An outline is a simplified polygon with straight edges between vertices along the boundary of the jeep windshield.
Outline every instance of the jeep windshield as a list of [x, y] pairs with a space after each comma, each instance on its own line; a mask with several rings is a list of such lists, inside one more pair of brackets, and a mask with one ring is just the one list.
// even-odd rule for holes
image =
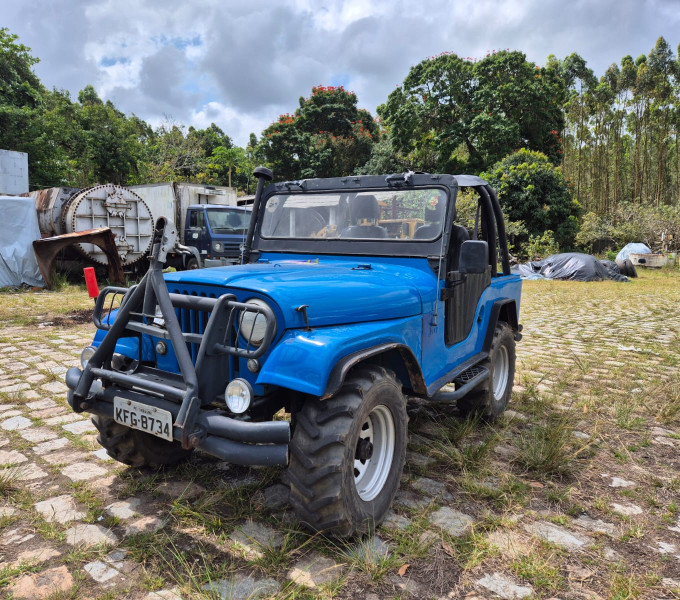
[[207, 216], [211, 230], [215, 232], [226, 233], [244, 234], [247, 231], [251, 213], [249, 211], [225, 209], [207, 209]]
[[327, 239], [371, 240], [375, 241], [384, 239], [401, 242], [436, 240], [441, 234], [446, 211], [447, 195], [445, 191], [436, 188], [424, 189], [416, 189], [380, 191], [333, 192], [278, 194], [269, 197], [264, 208], [260, 232], [261, 238], [294, 240]]

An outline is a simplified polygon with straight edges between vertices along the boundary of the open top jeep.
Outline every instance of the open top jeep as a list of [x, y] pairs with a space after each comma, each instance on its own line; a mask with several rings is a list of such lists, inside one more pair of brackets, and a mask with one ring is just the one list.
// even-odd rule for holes
[[[94, 319], [99, 331], [80, 359], [84, 369], [71, 368], [66, 376], [72, 410], [93, 412], [101, 444], [113, 458], [132, 466], [175, 464], [197, 449], [239, 465], [288, 465], [290, 501], [303, 523], [342, 536], [368, 531], [384, 518], [398, 489], [408, 443], [406, 397], [446, 403], [493, 418], [503, 413], [511, 394], [515, 363], [515, 341], [521, 338], [518, 316], [522, 281], [510, 272], [503, 215], [494, 191], [479, 177], [405, 173], [400, 175], [347, 177], [266, 184], [272, 172], [258, 167], [258, 187], [241, 265], [163, 274], [164, 258], [176, 245], [176, 229], [161, 218], [157, 226], [149, 271], [136, 287], [104, 289], [97, 300]], [[456, 197], [462, 187], [474, 191], [478, 201], [473, 231], [456, 224]], [[290, 421], [274, 419], [282, 408], [290, 415]]]

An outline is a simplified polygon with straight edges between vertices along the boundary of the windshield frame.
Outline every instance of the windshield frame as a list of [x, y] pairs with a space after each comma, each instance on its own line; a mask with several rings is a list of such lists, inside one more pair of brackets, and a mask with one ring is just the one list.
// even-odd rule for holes
[[444, 191], [446, 195], [446, 206], [442, 232], [436, 238], [429, 240], [410, 240], [361, 238], [287, 238], [263, 236], [261, 230], [267, 203], [273, 195], [288, 195], [312, 193], [336, 193], [340, 194], [382, 192], [393, 192], [397, 186], [386, 184], [386, 176], [360, 176], [349, 178], [333, 178], [280, 183], [269, 185], [264, 191], [258, 214], [252, 216], [257, 219], [252, 249], [257, 252], [267, 252], [315, 255], [396, 256], [425, 258], [437, 256], [447, 247], [451, 224], [455, 217], [455, 201], [458, 188], [458, 183], [453, 175], [414, 174], [406, 189], [435, 189]]

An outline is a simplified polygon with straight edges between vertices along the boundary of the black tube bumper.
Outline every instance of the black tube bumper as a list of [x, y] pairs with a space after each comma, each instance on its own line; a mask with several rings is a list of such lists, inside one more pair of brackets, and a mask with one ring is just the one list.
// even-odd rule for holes
[[[216, 410], [202, 410], [198, 412], [193, 431], [190, 436], [191, 446], [231, 463], [241, 465], [259, 465], [263, 466], [286, 465], [288, 461], [288, 444], [290, 440], [290, 424], [286, 421], [249, 422], [233, 419]], [[75, 367], [68, 370], [65, 379], [69, 389], [68, 402], [74, 410], [83, 411], [102, 416], [114, 418], [113, 402], [116, 397], [134, 401], [170, 412], [174, 423], [180, 410], [180, 404], [166, 400], [162, 397], [148, 394], [114, 384], [104, 388], [98, 380], [94, 381], [86, 400], [76, 407], [74, 393], [82, 374], [81, 370]], [[183, 439], [184, 431], [178, 427], [173, 427], [173, 438], [179, 442]]]

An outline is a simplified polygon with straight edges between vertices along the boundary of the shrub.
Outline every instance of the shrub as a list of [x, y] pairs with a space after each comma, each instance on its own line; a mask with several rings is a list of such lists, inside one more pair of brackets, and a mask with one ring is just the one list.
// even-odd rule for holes
[[492, 167], [491, 172], [482, 175], [498, 193], [506, 217], [512, 221], [522, 221], [530, 236], [541, 236], [548, 230], [554, 232], [554, 239], [561, 250], [569, 250], [573, 248], [576, 234], [579, 228], [580, 206], [573, 197], [568, 183], [559, 167], [555, 167], [543, 153], [522, 149], [506, 157]]
[[645, 206], [629, 203], [621, 203], [610, 213], [603, 215], [589, 212], [583, 218], [580, 230], [576, 237], [576, 242], [584, 249], [590, 252], [613, 248], [618, 249], [630, 242], [643, 242], [654, 251], [668, 252], [680, 249], [680, 206]]
[[529, 241], [524, 248], [524, 253], [528, 259], [532, 261], [541, 259], [553, 254], [559, 253], [559, 248], [555, 240], [553, 232], [551, 230], [547, 230], [541, 235], [536, 235], [530, 236]]

